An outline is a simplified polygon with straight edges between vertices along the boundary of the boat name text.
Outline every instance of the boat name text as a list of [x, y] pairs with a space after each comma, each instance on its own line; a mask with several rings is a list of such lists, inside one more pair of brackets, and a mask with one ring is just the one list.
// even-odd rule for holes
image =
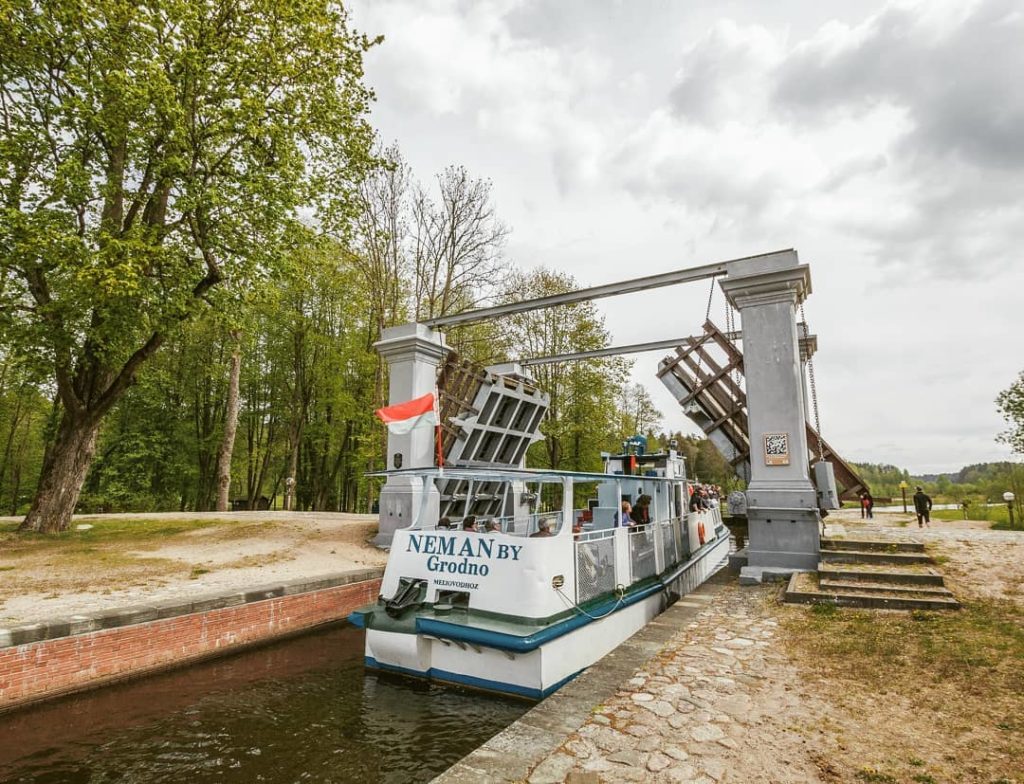
[[457, 537], [445, 537], [433, 535], [409, 534], [407, 552], [421, 553], [431, 555], [443, 555], [466, 558], [517, 561], [524, 546], [497, 542], [485, 535], [475, 534], [462, 538], [460, 545]]

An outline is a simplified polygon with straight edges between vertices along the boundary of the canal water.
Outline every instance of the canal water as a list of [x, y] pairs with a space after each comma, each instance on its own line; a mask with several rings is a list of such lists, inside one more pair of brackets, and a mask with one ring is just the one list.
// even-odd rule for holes
[[528, 703], [402, 678], [372, 674], [363, 667], [363, 632], [343, 625], [197, 666], [107, 688], [0, 717], [0, 782], [44, 784], [180, 783], [375, 782], [393, 784], [428, 781], [522, 715], [530, 707]]

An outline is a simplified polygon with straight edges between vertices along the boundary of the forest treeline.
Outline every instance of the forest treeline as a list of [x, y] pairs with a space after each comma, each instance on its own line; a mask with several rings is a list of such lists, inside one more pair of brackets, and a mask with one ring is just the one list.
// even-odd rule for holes
[[857, 463], [855, 467], [860, 476], [868, 483], [874, 496], [898, 499], [902, 498], [900, 484], [905, 481], [908, 486], [908, 497], [914, 493], [914, 487], [920, 485], [932, 496], [945, 502], [959, 503], [963, 501], [1000, 503], [1004, 492], [1011, 491], [1020, 496], [1024, 496], [1024, 471], [1019, 463], [1001, 461], [968, 465], [956, 472], [914, 475], [907, 470], [889, 464]]
[[[367, 511], [375, 490], [363, 474], [382, 467], [385, 431], [371, 413], [385, 402], [386, 372], [372, 346], [384, 328], [493, 303], [568, 291], [577, 282], [557, 270], [518, 270], [506, 255], [507, 226], [496, 213], [490, 182], [455, 164], [430, 175], [413, 173], [396, 147], [383, 147], [368, 118], [374, 95], [364, 82], [363, 57], [384, 42], [352, 29], [346, 8], [335, 0], [279, 3], [266, 0], [196, 3], [179, 0], [11, 0], [0, 15], [0, 309], [0, 511], [26, 515], [19, 530], [56, 532], [67, 529], [74, 511], [196, 510], [287, 505], [291, 508]], [[534, 466], [599, 468], [599, 452], [659, 425], [659, 414], [620, 358], [538, 368], [538, 383], [552, 395], [545, 436], [528, 455]], [[594, 307], [580, 304], [452, 330], [447, 341], [463, 358], [483, 364], [531, 354], [554, 354], [604, 347], [610, 337]]]
[[[342, 238], [304, 227], [293, 227], [286, 270], [264, 289], [231, 288], [231, 295], [174, 330], [105, 420], [77, 507], [78, 512], [215, 509], [218, 489], [218, 458], [231, 415], [232, 370], [237, 378], [237, 433], [230, 460], [230, 501], [235, 508], [281, 507], [288, 475], [296, 478], [293, 509], [369, 511], [376, 488], [363, 474], [382, 468], [386, 432], [371, 412], [386, 402], [386, 368], [373, 348], [382, 328], [419, 318], [429, 318], [484, 304], [564, 292], [577, 286], [570, 276], [545, 269], [518, 271], [503, 252], [508, 230], [495, 213], [490, 183], [457, 166], [448, 167], [426, 184], [415, 177], [396, 147], [375, 150], [380, 163], [358, 186], [350, 231]], [[571, 470], [598, 470], [601, 450], [615, 450], [633, 433], [649, 433], [654, 447], [661, 417], [643, 386], [628, 383], [629, 362], [615, 358], [535, 367], [537, 381], [552, 397], [542, 429], [547, 437], [528, 453], [530, 465]], [[35, 492], [46, 449], [51, 446], [62, 406], [51, 381], [39, 371], [31, 352], [3, 346], [0, 377], [0, 512], [25, 513]], [[447, 340], [462, 357], [485, 364], [522, 356], [584, 351], [609, 345], [609, 336], [600, 313], [590, 304], [579, 304], [453, 330]], [[727, 482], [728, 468], [707, 441], [675, 435], [693, 470], [710, 481]]]

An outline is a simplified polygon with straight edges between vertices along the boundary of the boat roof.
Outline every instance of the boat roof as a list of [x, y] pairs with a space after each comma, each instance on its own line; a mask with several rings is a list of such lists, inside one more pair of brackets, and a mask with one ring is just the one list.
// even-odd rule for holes
[[566, 471], [551, 469], [523, 469], [500, 467], [456, 467], [452, 468], [423, 467], [419, 468], [398, 469], [366, 473], [370, 477], [419, 476], [437, 479], [502, 481], [551, 481], [563, 478], [569, 478], [575, 481], [590, 481], [601, 482], [619, 479], [640, 479], [646, 481], [679, 481], [660, 476], [642, 476], [593, 472]]

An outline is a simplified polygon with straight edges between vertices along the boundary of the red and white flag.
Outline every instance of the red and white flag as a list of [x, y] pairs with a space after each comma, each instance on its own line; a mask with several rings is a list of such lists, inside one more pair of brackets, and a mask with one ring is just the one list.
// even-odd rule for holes
[[438, 421], [435, 406], [435, 396], [432, 392], [412, 400], [378, 409], [375, 413], [388, 427], [390, 432], [397, 435], [404, 434], [418, 427], [437, 427]]

